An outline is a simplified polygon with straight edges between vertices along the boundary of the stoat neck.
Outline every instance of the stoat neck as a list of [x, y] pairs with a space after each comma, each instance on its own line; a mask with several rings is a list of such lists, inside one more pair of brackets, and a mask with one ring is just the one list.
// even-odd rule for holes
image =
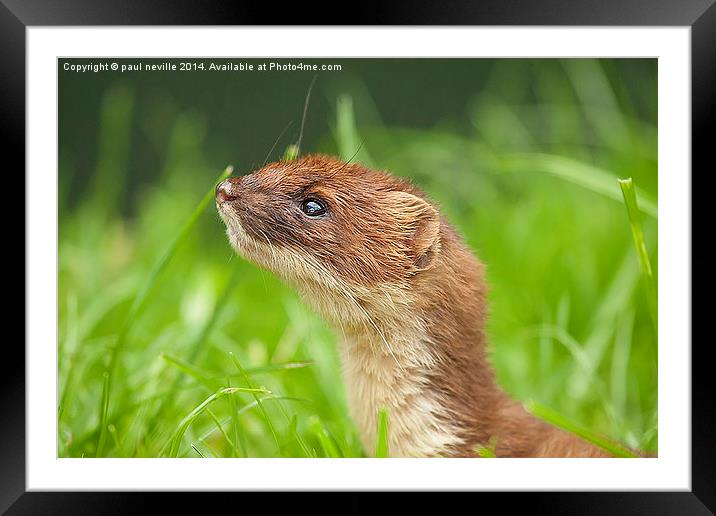
[[406, 328], [404, 332], [396, 331], [387, 332], [367, 329], [345, 333], [341, 348], [343, 371], [351, 414], [358, 428], [366, 453], [372, 455], [374, 451], [378, 410], [382, 408], [388, 409], [390, 423], [389, 442], [390, 456], [400, 457], [449, 455], [451, 449], [460, 444], [457, 430], [451, 422], [441, 403], [440, 397], [431, 384], [431, 376], [435, 373], [437, 365], [430, 352], [426, 332], [419, 333], [413, 328]]

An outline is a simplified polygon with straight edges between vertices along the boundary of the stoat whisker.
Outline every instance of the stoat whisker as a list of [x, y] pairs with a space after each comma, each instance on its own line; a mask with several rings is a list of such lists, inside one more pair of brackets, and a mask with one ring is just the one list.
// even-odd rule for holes
[[284, 128], [278, 136], [274, 142], [274, 143], [268, 152], [263, 162], [262, 167], [265, 166], [274, 150], [277, 145], [282, 137], [292, 124], [294, 120], [291, 120]]
[[298, 139], [296, 144], [297, 152], [299, 155], [303, 136], [305, 122], [307, 115], [308, 107], [312, 90], [319, 74], [316, 74], [312, 79], [306, 94], [306, 98], [304, 104], [302, 120]]

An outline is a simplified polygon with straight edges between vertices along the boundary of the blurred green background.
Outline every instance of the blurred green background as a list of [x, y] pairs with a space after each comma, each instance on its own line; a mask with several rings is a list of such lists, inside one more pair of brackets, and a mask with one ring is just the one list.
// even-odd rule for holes
[[[59, 61], [59, 230], [58, 455], [64, 457], [116, 456], [121, 457], [363, 456], [363, 451], [347, 410], [333, 332], [274, 277], [234, 256], [208, 193], [228, 163], [242, 175], [275, 158], [298, 139], [307, 89], [316, 72], [76, 72], [64, 70], [64, 63], [87, 64], [93, 59]], [[653, 452], [657, 445], [657, 336], [630, 222], [617, 178], [632, 177], [641, 211], [631, 222], [643, 224], [644, 242], [655, 276], [657, 261], [657, 62], [653, 59], [334, 59], [273, 62], [340, 64], [342, 70], [319, 72], [305, 118], [302, 152], [330, 152], [411, 178], [433, 198], [487, 266], [491, 307], [489, 327], [492, 360], [503, 388], [522, 401], [533, 401], [592, 433]], [[271, 60], [240, 60], [257, 65]]]

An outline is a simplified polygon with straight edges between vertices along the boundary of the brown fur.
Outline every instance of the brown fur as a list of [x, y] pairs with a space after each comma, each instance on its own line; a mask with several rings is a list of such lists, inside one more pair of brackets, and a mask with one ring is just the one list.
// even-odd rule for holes
[[[329, 156], [313, 155], [289, 162], [275, 162], [248, 176], [226, 180], [217, 191], [217, 206], [228, 227], [231, 242], [245, 257], [271, 270], [296, 286], [313, 305], [351, 341], [377, 343], [376, 361], [390, 354], [399, 363], [411, 364], [392, 371], [421, 375], [414, 396], [438, 400], [439, 408], [431, 412], [451, 434], [441, 454], [456, 456], [475, 456], [475, 446], [494, 444], [497, 457], [609, 457], [599, 448], [533, 417], [499, 388], [487, 357], [485, 327], [487, 304], [484, 268], [426, 196], [407, 181], [355, 164], [347, 164]], [[300, 203], [308, 197], [318, 197], [329, 206], [326, 216], [310, 219], [300, 209]], [[417, 335], [415, 344], [402, 342], [399, 349], [391, 349], [389, 344], [402, 334]], [[390, 378], [376, 377], [375, 381], [390, 382]]]

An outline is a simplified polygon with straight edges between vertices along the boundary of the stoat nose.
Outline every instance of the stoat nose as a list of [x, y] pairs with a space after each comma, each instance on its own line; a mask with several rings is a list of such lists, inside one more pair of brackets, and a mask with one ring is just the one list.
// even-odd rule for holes
[[221, 203], [233, 201], [238, 198], [238, 183], [240, 182], [240, 178], [230, 178], [223, 181], [217, 185], [215, 196], [217, 202]]

